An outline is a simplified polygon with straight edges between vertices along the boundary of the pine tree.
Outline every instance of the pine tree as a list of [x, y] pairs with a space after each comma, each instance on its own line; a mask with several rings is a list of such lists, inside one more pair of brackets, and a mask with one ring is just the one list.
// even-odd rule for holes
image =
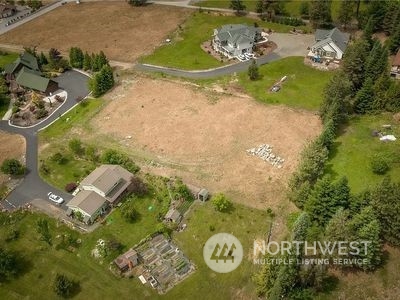
[[376, 111], [381, 111], [385, 109], [387, 105], [387, 93], [390, 88], [391, 84], [391, 80], [389, 75], [388, 72], [384, 72], [380, 76], [375, 83], [373, 88], [375, 97], [373, 104], [373, 110]]
[[343, 61], [343, 71], [348, 77], [351, 81], [355, 90], [356, 91], [362, 87], [364, 80], [364, 69], [368, 56], [368, 44], [362, 39], [350, 45], [346, 49]]
[[235, 10], [237, 14], [238, 14], [246, 9], [246, 7], [243, 3], [242, 0], [231, 0], [230, 7], [231, 9]]
[[307, 202], [305, 204], [305, 210], [310, 213], [310, 217], [320, 226], [324, 226], [335, 213], [338, 208], [335, 204], [335, 198], [334, 200], [335, 190], [334, 185], [332, 184], [330, 179], [326, 176], [316, 182]]
[[390, 111], [399, 111], [400, 109], [400, 83], [398, 82], [392, 82], [386, 94], [386, 109]]
[[259, 70], [258, 65], [257, 65], [255, 60], [253, 58], [252, 62], [248, 68], [248, 75], [251, 81], [252, 79], [253, 81], [259, 79]]
[[400, 48], [400, 23], [398, 23], [395, 28], [392, 35], [390, 37], [387, 42], [388, 48], [391, 54], [396, 54], [397, 52]]
[[335, 191], [334, 193], [334, 197], [335, 205], [339, 207], [344, 207], [342, 208], [347, 209], [349, 207], [350, 193], [350, 188], [348, 184], [348, 179], [344, 175], [339, 181], [334, 184]]
[[386, 49], [382, 47], [380, 41], [376, 40], [366, 62], [365, 71], [365, 78], [370, 78], [374, 82], [378, 79], [381, 74], [388, 72], [388, 53]]
[[371, 78], [367, 78], [364, 84], [357, 94], [354, 103], [354, 111], [359, 114], [363, 114], [367, 113], [371, 111], [373, 107], [374, 96], [373, 91], [373, 82]]
[[98, 63], [99, 71], [103, 66], [108, 64], [108, 58], [107, 60], [106, 56], [103, 51], [100, 51], [99, 55], [98, 56]]
[[374, 26], [372, 17], [370, 17], [367, 23], [363, 29], [363, 31], [362, 38], [367, 42], [368, 46], [368, 50], [371, 50], [374, 44], [372, 37], [372, 36], [374, 32]]
[[388, 4], [388, 8], [385, 16], [383, 22], [383, 27], [382, 25], [383, 31], [387, 34], [385, 35], [389, 35], [393, 34], [394, 30], [396, 27], [396, 25], [400, 23], [400, 3], [395, 1], [390, 1]]
[[91, 70], [92, 66], [91, 61], [91, 56], [86, 52], [85, 52], [83, 60], [83, 69], [86, 70]]
[[41, 67], [48, 64], [48, 61], [44, 53], [42, 52], [41, 52], [38, 59], [39, 66]]
[[352, 21], [354, 14], [354, 1], [352, 0], [342, 0], [341, 4], [340, 5], [338, 19], [341, 24], [346, 28], [348, 24]]
[[314, 28], [327, 28], [331, 27], [332, 23], [331, 12], [331, 1], [329, 0], [313, 0], [312, 2], [311, 0], [310, 13], [310, 20], [313, 25]]

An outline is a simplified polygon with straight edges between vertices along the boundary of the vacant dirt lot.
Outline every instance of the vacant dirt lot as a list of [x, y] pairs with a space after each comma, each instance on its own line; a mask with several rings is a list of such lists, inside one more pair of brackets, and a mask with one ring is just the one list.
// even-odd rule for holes
[[[0, 166], [5, 159], [9, 159], [14, 158], [21, 160], [25, 153], [25, 140], [22, 136], [18, 135], [10, 134], [0, 130]], [[0, 172], [0, 185], [6, 182], [8, 177]]]
[[[195, 185], [208, 187], [211, 191], [223, 191], [232, 196], [234, 200], [254, 207], [263, 208], [270, 206], [276, 207], [277, 202], [282, 200], [285, 184], [289, 175], [295, 170], [300, 152], [307, 140], [314, 138], [320, 132], [321, 126], [318, 117], [308, 112], [299, 112], [280, 106], [267, 106], [256, 102], [250, 98], [220, 95], [216, 98], [190, 85], [158, 80], [140, 78], [126, 86], [117, 88], [111, 96], [112, 102], [91, 122], [99, 132], [110, 134], [137, 153], [160, 163], [162, 167], [150, 167], [151, 171], [164, 175], [179, 175], [187, 182]], [[245, 150], [265, 143], [273, 145], [273, 152], [286, 160], [281, 170], [255, 157], [247, 155]]]
[[77, 46], [90, 52], [96, 52], [103, 50], [110, 59], [125, 62], [131, 62], [140, 56], [151, 52], [163, 41], [168, 34], [176, 29], [179, 24], [183, 22], [191, 11], [174, 7], [151, 5], [144, 7], [131, 7], [125, 2], [98, 2], [94, 3], [82, 3], [78, 5], [74, 3], [68, 4], [56, 9], [1, 36], [0, 43], [28, 46], [36, 46], [43, 49], [56, 48], [66, 53], [71, 46]]

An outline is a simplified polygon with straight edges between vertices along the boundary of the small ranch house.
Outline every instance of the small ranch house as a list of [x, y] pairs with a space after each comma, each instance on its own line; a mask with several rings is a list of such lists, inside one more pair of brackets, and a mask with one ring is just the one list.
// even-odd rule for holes
[[261, 34], [262, 30], [257, 27], [240, 24], [230, 24], [228, 25], [224, 25], [218, 29], [214, 29], [214, 33], [212, 43], [213, 49], [218, 52], [229, 58], [232, 58], [245, 53], [252, 53], [254, 45], [261, 41], [266, 41]]
[[392, 62], [391, 67], [391, 76], [396, 78], [400, 79], [400, 48], [397, 53]]
[[313, 57], [325, 59], [337, 60], [341, 60], [342, 58], [348, 43], [350, 35], [342, 32], [339, 29], [335, 28], [331, 30], [316, 29], [315, 38], [315, 43], [310, 47], [310, 51], [308, 54], [309, 57]]
[[82, 221], [86, 224], [90, 224], [94, 222], [98, 216], [100, 216], [105, 213], [108, 207], [108, 203], [107, 200], [96, 193], [92, 191], [80, 191], [67, 205], [68, 209], [67, 211], [67, 215], [70, 215], [78, 213], [82, 215], [83, 219]]

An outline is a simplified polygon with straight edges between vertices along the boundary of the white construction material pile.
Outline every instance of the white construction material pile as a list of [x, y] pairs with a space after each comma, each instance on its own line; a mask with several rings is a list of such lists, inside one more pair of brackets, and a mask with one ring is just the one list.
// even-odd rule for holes
[[278, 168], [282, 168], [282, 166], [285, 160], [272, 152], [272, 146], [271, 146], [267, 144], [262, 144], [256, 148], [252, 148], [245, 151], [250, 155], [255, 156], [256, 156], [267, 162], [271, 163], [274, 166]]

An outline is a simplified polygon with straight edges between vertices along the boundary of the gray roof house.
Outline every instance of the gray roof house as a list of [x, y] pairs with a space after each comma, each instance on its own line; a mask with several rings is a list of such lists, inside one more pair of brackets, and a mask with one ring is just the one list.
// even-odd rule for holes
[[228, 25], [224, 25], [220, 28], [214, 29], [214, 33], [212, 43], [214, 50], [215, 50], [230, 58], [235, 57], [241, 54], [248, 53], [252, 53], [254, 44], [264, 39], [261, 34], [262, 30], [257, 27], [240, 24], [230, 24]]
[[308, 56], [318, 56], [327, 59], [342, 59], [344, 53], [347, 47], [350, 36], [348, 33], [341, 32], [339, 29], [335, 28], [331, 30], [317, 29], [315, 35], [315, 43], [310, 47], [310, 51]]
[[84, 223], [89, 224], [93, 223], [97, 217], [103, 214], [107, 210], [108, 204], [107, 200], [96, 193], [92, 191], [80, 191], [71, 201], [67, 203], [68, 210], [67, 211], [67, 215], [71, 215], [73, 211], [74, 212], [79, 212], [82, 214]]
[[118, 165], [102, 165], [97, 168], [85, 178], [81, 182], [79, 186], [79, 190], [94, 191], [99, 195], [104, 198], [110, 203], [114, 205], [118, 201], [125, 191], [129, 190], [132, 182], [133, 175], [125, 169]]

